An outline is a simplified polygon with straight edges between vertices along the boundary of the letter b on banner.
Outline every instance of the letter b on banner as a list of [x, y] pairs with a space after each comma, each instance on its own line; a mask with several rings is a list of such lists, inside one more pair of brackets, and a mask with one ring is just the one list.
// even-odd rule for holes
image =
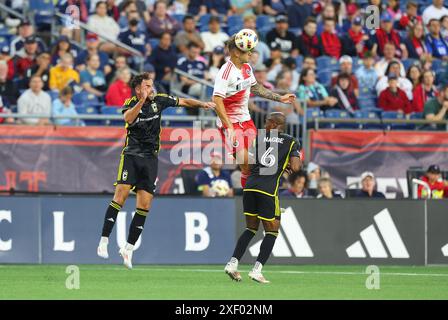
[[209, 245], [210, 241], [210, 235], [206, 229], [208, 225], [208, 220], [206, 215], [200, 212], [185, 212], [185, 227], [186, 225], [185, 234], [186, 240], [185, 251], [202, 251], [206, 249]]

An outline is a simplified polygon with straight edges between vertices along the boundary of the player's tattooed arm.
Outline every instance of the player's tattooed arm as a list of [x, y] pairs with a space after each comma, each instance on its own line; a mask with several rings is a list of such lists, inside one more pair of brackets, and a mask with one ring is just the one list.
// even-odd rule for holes
[[271, 100], [276, 101], [281, 101], [281, 95], [278, 94], [272, 91], [267, 89], [260, 84], [258, 83], [254, 84], [256, 85], [251, 86], [251, 93], [257, 96]]
[[254, 84], [256, 85], [251, 86], [251, 93], [257, 96], [271, 100], [280, 102], [285, 103], [292, 103], [294, 102], [296, 97], [294, 94], [290, 94], [280, 95], [272, 91], [265, 88], [265, 87], [258, 83]]

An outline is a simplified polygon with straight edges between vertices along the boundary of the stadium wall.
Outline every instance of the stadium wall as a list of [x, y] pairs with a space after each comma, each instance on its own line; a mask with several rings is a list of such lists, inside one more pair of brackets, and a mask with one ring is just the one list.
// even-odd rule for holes
[[[448, 218], [446, 211], [448, 200], [363, 200], [281, 199], [281, 204], [286, 210], [282, 217], [282, 226], [270, 262], [274, 264], [346, 264], [409, 265], [448, 264], [448, 237], [446, 229]], [[120, 213], [116, 227], [111, 235], [110, 260], [105, 261], [95, 256], [106, 205], [111, 199], [106, 196], [29, 196], [0, 197], [0, 263], [38, 263], [81, 264], [121, 263], [117, 249], [124, 244], [133, 211], [134, 199], [130, 199]], [[232, 253], [235, 242], [244, 227], [241, 196], [231, 199], [217, 199], [170, 196], [155, 199], [143, 236], [136, 244], [137, 252], [134, 259], [136, 264], [224, 264]], [[245, 256], [243, 262], [252, 262], [258, 253], [261, 237], [260, 231]]]

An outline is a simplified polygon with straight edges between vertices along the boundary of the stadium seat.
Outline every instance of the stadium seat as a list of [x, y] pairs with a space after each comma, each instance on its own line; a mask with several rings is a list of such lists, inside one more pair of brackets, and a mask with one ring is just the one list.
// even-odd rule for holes
[[339, 64], [338, 60], [332, 57], [328, 56], [321, 56], [316, 58], [317, 69], [320, 71], [328, 70], [333, 71], [338, 70], [339, 68]]
[[199, 195], [202, 193], [198, 190], [195, 178], [196, 176], [202, 169], [182, 169], [181, 174], [181, 175], [183, 182], [185, 193], [185, 194], [192, 195]]
[[416, 63], [418, 60], [410, 58], [406, 59], [405, 59], [401, 61], [406, 71], [410, 68], [409, 67]]
[[185, 108], [169, 107], [162, 111], [162, 124], [163, 126], [176, 127], [190, 127], [193, 125], [192, 121], [178, 121], [164, 120], [164, 116], [186, 116], [188, 115]]
[[271, 30], [274, 26], [274, 24], [271, 20], [270, 16], [264, 15], [257, 15], [256, 22], [257, 31], [263, 33], [265, 33]]
[[319, 82], [323, 85], [326, 86], [330, 86], [333, 72], [330, 70], [321, 70], [323, 71], [318, 71], [317, 77]]
[[98, 103], [99, 101], [97, 97], [93, 94], [89, 93], [85, 91], [81, 91], [80, 93], [77, 93], [73, 95], [73, 103], [76, 105], [81, 105], [87, 103]]
[[44, 25], [51, 25], [53, 21], [55, 8], [52, 0], [32, 0], [34, 1], [29, 1], [29, 8], [30, 12], [33, 12], [35, 24], [39, 26]]
[[236, 33], [243, 28], [243, 20], [241, 16], [239, 15], [232, 15], [228, 17], [227, 25], [228, 27], [228, 34], [231, 35], [235, 33]]
[[[325, 117], [327, 118], [342, 119], [350, 119], [351, 117], [348, 111], [335, 109], [325, 110]], [[355, 128], [359, 127], [355, 124], [347, 123], [325, 123], [327, 124], [329, 128], [333, 129], [342, 128]]]
[[153, 49], [157, 47], [160, 41], [160, 39], [156, 38], [151, 38], [148, 40], [150, 45], [152, 48]]
[[[308, 127], [314, 127], [314, 119], [317, 118], [323, 118], [324, 116], [324, 112], [319, 108], [314, 107], [312, 108], [308, 108], [306, 112], [306, 116], [308, 125]], [[300, 117], [300, 122], [303, 123], [303, 117]]]
[[303, 57], [304, 56], [300, 55], [296, 57], [296, 70], [300, 71], [302, 69], [303, 61]]
[[[121, 113], [122, 107], [120, 106], [102, 106], [100, 110], [101, 110], [101, 114], [108, 115], [122, 115], [122, 111]], [[122, 126], [124, 125], [124, 121], [122, 120], [104, 120], [103, 123], [104, 125], [117, 126]]]
[[[402, 113], [394, 111], [385, 111], [381, 113], [382, 120], [383, 119], [405, 119], [405, 117], [404, 113]], [[395, 129], [414, 129], [414, 125], [410, 124], [400, 124], [402, 123], [392, 124], [388, 123], [383, 125], [386, 127], [384, 128], [388, 130]]]
[[432, 63], [432, 67], [430, 68], [434, 71], [437, 71], [441, 69], [443, 69], [443, 61], [440, 59], [433, 59]]
[[[83, 115], [96, 115], [100, 114], [99, 110], [102, 105], [100, 104], [88, 103], [86, 103], [75, 107], [78, 114]], [[90, 125], [95, 126], [102, 125], [102, 121], [100, 120], [82, 120], [84, 121], [86, 125]]]
[[358, 103], [361, 110], [369, 110], [375, 108], [377, 108], [376, 101], [376, 99], [375, 98], [371, 98], [361, 97], [358, 99]]
[[[356, 110], [354, 114], [354, 118], [357, 119], [379, 119], [378, 113], [372, 110]], [[359, 123], [358, 128], [361, 129], [382, 129], [382, 125], [381, 124], [371, 123]]]
[[181, 27], [182, 25], [183, 27], [183, 20], [185, 16], [185, 14], [172, 14], [171, 17], [178, 21]]
[[47, 92], [50, 96], [52, 100], [53, 101], [59, 98], [59, 92], [55, 90], [51, 90], [47, 91]]

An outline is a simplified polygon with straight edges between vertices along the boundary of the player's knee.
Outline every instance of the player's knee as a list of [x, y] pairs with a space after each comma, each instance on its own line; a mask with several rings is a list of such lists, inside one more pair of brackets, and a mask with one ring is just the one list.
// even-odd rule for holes
[[129, 194], [129, 190], [120, 188], [117, 187], [116, 192], [115, 190], [114, 198], [113, 200], [117, 203], [123, 206], [126, 201]]

